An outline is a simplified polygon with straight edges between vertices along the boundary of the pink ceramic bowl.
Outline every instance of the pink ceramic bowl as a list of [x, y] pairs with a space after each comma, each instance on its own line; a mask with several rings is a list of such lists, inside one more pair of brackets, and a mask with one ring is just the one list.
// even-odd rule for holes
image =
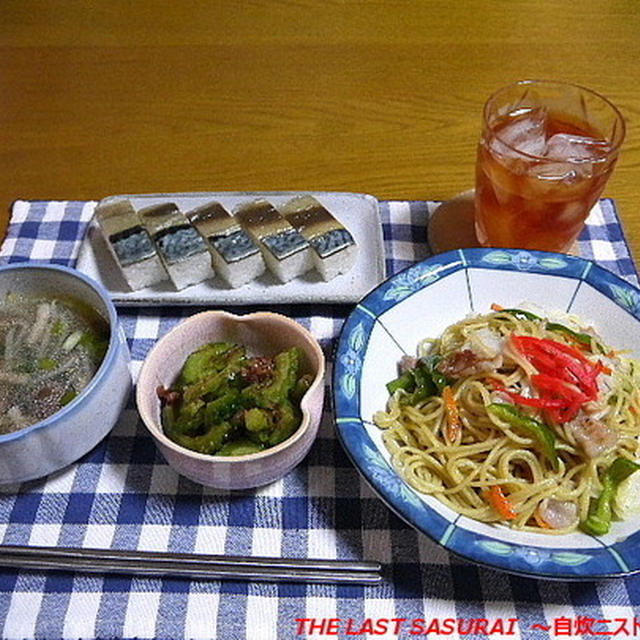
[[[189, 317], [159, 340], [145, 360], [138, 379], [136, 395], [138, 409], [143, 421], [166, 460], [180, 474], [203, 485], [220, 489], [245, 489], [265, 485], [282, 477], [300, 463], [310, 448], [316, 436], [323, 408], [325, 361], [320, 345], [307, 330], [287, 317], [274, 313], [262, 312], [239, 316], [220, 311], [208, 311]], [[293, 346], [299, 346], [304, 354], [303, 371], [314, 375], [313, 382], [301, 402], [302, 424], [290, 438], [271, 448], [251, 455], [227, 457], [202, 454], [183, 448], [169, 439], [163, 432], [160, 415], [160, 402], [155, 391], [159, 385], [169, 387], [178, 375], [188, 355], [203, 345], [216, 341], [229, 341], [245, 345], [252, 354], [270, 356]]]

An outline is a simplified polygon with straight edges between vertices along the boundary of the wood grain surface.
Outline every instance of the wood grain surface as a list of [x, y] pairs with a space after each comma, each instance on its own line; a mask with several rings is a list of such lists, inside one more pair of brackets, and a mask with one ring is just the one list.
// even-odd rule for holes
[[475, 149], [483, 102], [494, 89], [518, 79], [540, 77], [577, 82], [603, 93], [620, 107], [629, 128], [620, 161], [604, 195], [616, 198], [634, 255], [640, 257], [639, 175], [640, 159], [640, 6], [636, 0], [584, 0], [580, 3], [512, 0], [385, 0], [371, 1], [259, 0], [70, 2], [3, 0], [0, 27], [0, 227], [3, 231], [14, 199], [97, 199], [115, 193], [203, 190], [315, 189], [367, 192], [383, 199], [445, 199], [473, 185]]

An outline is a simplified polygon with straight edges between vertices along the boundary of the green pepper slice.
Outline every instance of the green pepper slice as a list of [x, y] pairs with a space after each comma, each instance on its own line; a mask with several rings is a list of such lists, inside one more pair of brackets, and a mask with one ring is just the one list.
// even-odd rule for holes
[[585, 333], [577, 332], [559, 323], [546, 323], [546, 329], [552, 331], [559, 333], [562, 333], [568, 336], [574, 341], [587, 348], [590, 350], [592, 345], [593, 337], [590, 335]]
[[452, 386], [452, 380], [451, 380], [439, 371], [438, 366], [442, 360], [442, 356], [438, 355], [432, 355], [420, 360], [425, 363], [434, 385], [440, 394], [446, 386]]
[[612, 520], [612, 505], [615, 494], [619, 484], [633, 473], [640, 470], [640, 466], [632, 461], [622, 457], [617, 457], [606, 472], [602, 482], [603, 487], [601, 492], [597, 499], [593, 503], [587, 518], [580, 524], [583, 531], [592, 535], [603, 535], [609, 532]]
[[403, 373], [402, 375], [386, 384], [387, 391], [391, 396], [398, 390], [403, 390], [409, 392], [415, 391], [416, 381], [412, 369]]
[[[588, 334], [575, 331], [559, 323], [547, 322], [544, 327], [550, 331], [566, 334], [575, 341], [586, 347], [590, 347], [592, 343], [593, 337]], [[525, 310], [514, 308], [501, 310], [501, 312], [510, 314], [517, 318], [525, 319], [533, 321], [542, 321], [542, 318], [531, 312]]]
[[390, 395], [399, 390], [403, 390], [407, 393], [400, 398], [400, 404], [407, 405], [414, 405], [430, 397], [442, 392], [445, 386], [451, 385], [451, 381], [438, 370], [437, 366], [441, 360], [441, 356], [435, 355], [419, 359], [415, 367], [405, 372], [397, 378], [387, 383], [386, 387]]
[[531, 312], [525, 310], [514, 308], [504, 309], [498, 313], [507, 313], [517, 318], [521, 319], [525, 319], [533, 321], [539, 321], [543, 319]]
[[487, 408], [490, 413], [512, 426], [525, 432], [536, 439], [543, 453], [551, 463], [554, 469], [558, 469], [558, 455], [555, 446], [555, 434], [547, 425], [523, 413], [514, 405], [506, 403], [490, 403]]

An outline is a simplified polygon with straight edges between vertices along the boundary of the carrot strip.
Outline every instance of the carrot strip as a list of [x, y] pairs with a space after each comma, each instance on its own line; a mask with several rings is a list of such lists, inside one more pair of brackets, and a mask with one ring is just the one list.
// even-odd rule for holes
[[504, 494], [501, 487], [498, 485], [493, 485], [485, 494], [487, 500], [490, 504], [499, 514], [504, 520], [514, 520], [517, 516], [512, 504]]
[[447, 438], [450, 442], [454, 442], [459, 434], [461, 429], [461, 422], [459, 413], [459, 409], [452, 390], [450, 386], [445, 386], [442, 392], [444, 403], [447, 426]]
[[497, 312], [505, 310], [503, 309], [505, 308], [495, 302], [493, 303], [492, 303], [490, 307], [493, 311], [497, 311]]
[[596, 366], [597, 370], [607, 375], [611, 375], [613, 373], [611, 368], [605, 365], [599, 360], [598, 359]]

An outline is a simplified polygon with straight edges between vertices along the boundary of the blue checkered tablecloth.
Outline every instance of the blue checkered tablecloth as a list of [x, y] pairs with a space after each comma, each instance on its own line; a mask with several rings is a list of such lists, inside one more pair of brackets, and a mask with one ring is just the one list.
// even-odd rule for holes
[[[162, 459], [138, 418], [132, 399], [111, 434], [89, 454], [65, 470], [41, 480], [0, 488], [0, 537], [5, 544], [54, 545], [253, 555], [367, 559], [383, 562], [385, 582], [375, 587], [200, 581], [87, 575], [0, 569], [0, 636], [7, 639], [169, 638], [240, 640], [347, 637], [405, 638], [421, 636], [431, 623], [430, 637], [483, 637], [481, 626], [468, 633], [475, 620], [487, 619], [489, 626], [502, 622], [489, 637], [539, 639], [553, 637], [591, 638], [600, 635], [640, 636], [640, 576], [593, 583], [564, 583], [516, 577], [463, 562], [412, 529], [392, 513], [364, 483], [336, 440], [328, 396], [318, 439], [301, 465], [280, 481], [262, 489], [230, 493], [205, 488], [177, 475]], [[28, 260], [73, 265], [95, 202], [18, 201], [14, 205], [8, 235], [0, 251], [0, 264]], [[429, 255], [425, 229], [434, 202], [381, 202], [387, 269], [391, 274]], [[612, 200], [603, 200], [593, 210], [579, 244], [580, 253], [637, 285], [637, 274]], [[153, 343], [179, 321], [199, 309], [171, 308], [119, 309], [132, 355], [134, 378]], [[305, 325], [320, 341], [330, 361], [336, 335], [350, 310], [349, 306], [287, 306], [277, 309]]]

